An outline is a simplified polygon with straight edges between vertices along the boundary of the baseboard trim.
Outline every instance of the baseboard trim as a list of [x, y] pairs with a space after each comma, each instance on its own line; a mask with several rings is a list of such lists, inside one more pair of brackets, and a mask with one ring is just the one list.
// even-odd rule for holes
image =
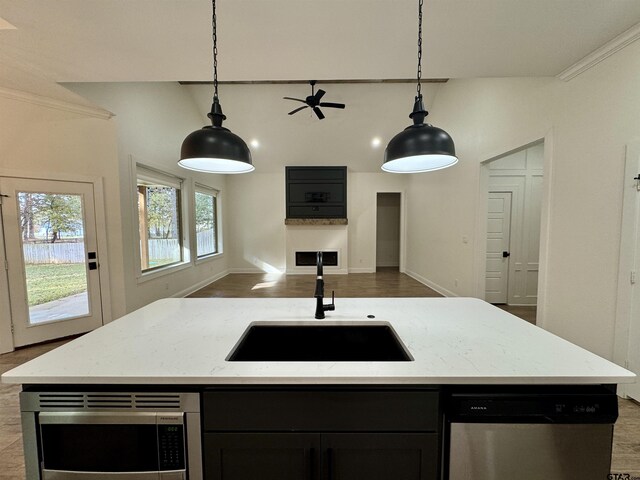
[[[295, 269], [289, 269], [285, 271], [285, 274], [290, 275], [315, 275], [317, 271], [317, 267], [308, 267], [308, 270], [304, 270], [305, 267], [298, 267]], [[324, 267], [323, 272], [325, 275], [330, 274], [347, 274], [351, 272], [344, 269], [335, 269], [335, 267]]]
[[365, 267], [364, 268], [360, 267], [362, 268], [350, 268], [348, 269], [348, 273], [356, 273], [354, 274], [361, 273], [375, 273], [377, 269], [373, 268], [373, 269]]
[[406, 270], [405, 273], [419, 282], [432, 289], [437, 292], [446, 297], [458, 297], [458, 295], [451, 291], [443, 287], [412, 271]]
[[233, 268], [229, 269], [229, 274], [262, 274], [267, 273], [262, 270], [258, 268]]
[[227, 269], [219, 273], [185, 289], [171, 296], [171, 298], [184, 298], [189, 295], [202, 288], [209, 284], [221, 279], [228, 275], [231, 272]]

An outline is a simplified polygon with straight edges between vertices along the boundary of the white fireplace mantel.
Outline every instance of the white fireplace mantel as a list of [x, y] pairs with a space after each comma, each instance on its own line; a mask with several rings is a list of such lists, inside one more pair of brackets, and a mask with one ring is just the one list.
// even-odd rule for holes
[[295, 251], [338, 251], [338, 266], [324, 266], [324, 272], [334, 274], [348, 274], [348, 225], [344, 224], [342, 225], [286, 225], [286, 274], [310, 274], [315, 273], [316, 267], [303, 266], [295, 266]]

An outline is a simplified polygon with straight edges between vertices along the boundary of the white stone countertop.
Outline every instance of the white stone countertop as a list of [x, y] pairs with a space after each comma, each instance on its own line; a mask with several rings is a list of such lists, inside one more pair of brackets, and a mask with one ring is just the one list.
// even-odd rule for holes
[[[5, 373], [2, 377], [3, 383], [42, 384], [130, 384], [165, 385], [276, 384], [388, 384], [405, 385], [470, 384], [600, 384], [632, 383], [636, 377], [633, 373], [481, 300], [469, 298], [336, 298], [336, 311], [328, 312], [325, 320], [314, 320], [315, 299], [253, 299], [211, 298], [207, 299], [164, 299], [155, 302]], [[408, 362], [229, 362], [225, 360], [251, 322], [300, 322], [316, 324], [343, 322], [389, 322], [415, 360]]]

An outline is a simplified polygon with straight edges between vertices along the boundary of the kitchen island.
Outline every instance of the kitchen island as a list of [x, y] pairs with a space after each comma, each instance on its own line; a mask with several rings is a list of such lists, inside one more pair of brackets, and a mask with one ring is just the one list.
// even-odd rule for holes
[[[603, 407], [610, 401], [600, 390], [615, 391], [615, 384], [635, 381], [631, 372], [482, 301], [466, 298], [341, 299], [325, 320], [313, 320], [314, 299], [164, 299], [143, 308], [4, 374], [1, 381], [24, 384], [25, 394], [61, 396], [50, 405], [23, 410], [28, 478], [41, 479], [42, 443], [38, 430], [43, 414], [64, 405], [59, 399], [80, 392], [104, 395], [115, 392], [187, 393], [200, 395], [201, 401], [187, 415], [198, 413], [197, 428], [193, 420], [185, 428], [203, 442], [204, 474], [198, 472], [198, 465], [183, 469], [189, 473], [144, 478], [239, 479], [258, 471], [266, 479], [269, 466], [288, 465], [290, 477], [277, 467], [277, 478], [330, 478], [349, 478], [348, 472], [362, 472], [365, 464], [381, 478], [397, 478], [398, 470], [384, 477], [385, 468], [406, 468], [406, 478], [432, 479], [449, 477], [453, 415], [448, 419], [448, 408], [465, 395], [496, 395], [516, 395], [528, 401], [539, 393], [563, 418], [578, 430], [562, 433], [565, 442], [591, 435], [582, 423], [608, 423], [608, 433], [613, 420]], [[226, 361], [251, 323], [256, 324], [381, 324], [393, 328], [412, 360], [388, 362], [234, 362]], [[192, 443], [187, 452], [190, 464], [199, 464], [200, 450]], [[612, 441], [604, 437], [590, 447], [600, 449]], [[42, 478], [82, 478], [49, 473]], [[282, 457], [266, 458], [264, 453], [278, 450]], [[496, 478], [475, 471], [475, 478]], [[101, 404], [99, 412], [108, 411], [108, 404]], [[478, 410], [486, 404], [469, 407]]]

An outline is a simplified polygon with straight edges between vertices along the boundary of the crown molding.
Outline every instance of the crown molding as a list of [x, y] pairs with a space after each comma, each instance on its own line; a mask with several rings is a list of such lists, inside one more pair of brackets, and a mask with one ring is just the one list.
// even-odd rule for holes
[[638, 23], [601, 47], [586, 56], [556, 76], [558, 78], [564, 81], [568, 81], [583, 73], [593, 67], [607, 58], [640, 38], [640, 23]]
[[99, 107], [92, 107], [47, 97], [23, 91], [0, 87], [0, 97], [1, 97], [54, 109], [107, 120], [115, 116], [115, 114]]

